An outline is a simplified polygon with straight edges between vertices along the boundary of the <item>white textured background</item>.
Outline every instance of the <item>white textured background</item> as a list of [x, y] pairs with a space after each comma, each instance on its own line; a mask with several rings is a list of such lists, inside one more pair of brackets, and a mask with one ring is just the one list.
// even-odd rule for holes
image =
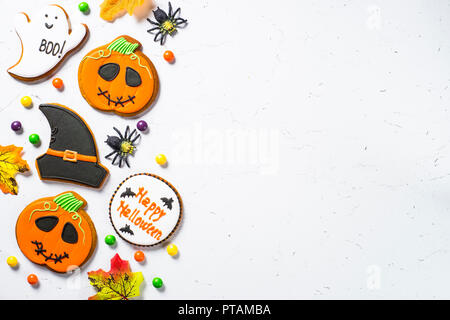
[[[12, 25], [12, 14], [19, 11], [32, 11], [48, 1], [3, 1], [0, 16], [0, 93], [0, 145], [14, 144], [25, 148], [24, 157], [32, 167], [32, 176], [18, 175], [20, 187], [19, 196], [0, 195], [0, 298], [55, 299], [84, 299], [94, 293], [87, 280], [86, 272], [100, 267], [109, 270], [109, 261], [116, 251], [131, 262], [132, 270], [143, 271], [147, 284], [143, 291], [144, 299], [264, 298], [450, 298], [447, 286], [450, 271], [450, 116], [449, 111], [450, 29], [450, 7], [448, 1], [266, 1], [173, 0], [173, 5], [182, 7], [182, 16], [189, 19], [190, 25], [160, 48], [146, 32], [150, 25], [127, 15], [110, 25], [99, 18], [98, 1], [90, 0], [92, 13], [86, 17], [77, 10], [78, 0], [52, 1], [64, 6], [73, 19], [89, 24], [91, 36], [85, 47], [65, 64], [58, 74], [65, 82], [67, 88], [61, 93], [54, 89], [49, 81], [36, 85], [21, 84], [7, 75], [6, 69], [18, 60], [19, 42]], [[103, 142], [114, 126], [135, 125], [136, 120], [101, 113], [91, 108], [80, 95], [77, 82], [77, 67], [84, 54], [122, 34], [133, 36], [143, 43], [145, 52], [154, 62], [161, 78], [161, 95], [153, 109], [141, 117], [150, 123], [151, 131], [143, 138], [130, 169], [113, 167], [106, 159], [102, 161], [112, 173], [102, 191], [58, 183], [43, 183], [37, 176], [34, 161], [48, 146], [50, 131], [46, 120], [37, 107], [40, 102], [60, 102], [78, 111], [93, 128], [101, 156], [105, 156], [110, 150]], [[88, 211], [96, 226], [100, 240], [95, 254], [79, 276], [59, 275], [31, 263], [21, 253], [16, 244], [14, 228], [18, 214], [32, 200], [69, 190], [77, 191], [89, 201]], [[141, 266], [132, 259], [134, 248], [119, 239], [117, 249], [110, 249], [102, 240], [105, 235], [114, 233], [108, 218], [107, 205], [112, 192], [124, 178], [135, 172], [150, 172], [163, 176], [178, 188], [186, 206], [184, 223], [173, 241], [180, 249], [179, 259], [172, 259], [163, 248], [146, 250], [147, 263]], [[166, 153], [170, 163], [167, 169], [160, 168], [153, 160], [156, 153]], [[153, 289], [150, 279], [159, 275], [167, 284], [163, 293]], [[20, 268], [13, 272], [4, 261], [10, 254], [19, 257]], [[169, 65], [161, 57], [165, 49], [171, 49], [177, 57], [176, 65]], [[31, 95], [36, 107], [29, 110], [18, 104], [22, 95]], [[32, 131], [40, 134], [43, 144], [37, 149], [26, 140]], [[41, 286], [32, 289], [25, 280], [28, 273], [37, 273]], [[9, 127], [12, 120], [20, 120], [26, 131], [17, 136]], [[167, 10], [166, 0], [156, 2]]]

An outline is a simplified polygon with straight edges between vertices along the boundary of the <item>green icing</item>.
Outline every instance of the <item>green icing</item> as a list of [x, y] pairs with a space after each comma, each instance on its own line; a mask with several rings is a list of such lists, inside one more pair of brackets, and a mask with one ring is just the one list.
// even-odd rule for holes
[[71, 193], [66, 193], [57, 197], [53, 200], [54, 202], [65, 210], [71, 213], [76, 213], [83, 205], [83, 201], [79, 200]]
[[133, 53], [139, 47], [139, 43], [132, 43], [128, 42], [125, 38], [121, 37], [109, 45], [107, 49], [111, 51], [115, 51], [125, 55], [129, 55]]

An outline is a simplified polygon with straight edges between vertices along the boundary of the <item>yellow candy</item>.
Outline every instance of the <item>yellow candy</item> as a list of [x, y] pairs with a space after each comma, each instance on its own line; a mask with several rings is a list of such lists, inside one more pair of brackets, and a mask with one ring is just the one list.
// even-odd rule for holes
[[176, 245], [172, 244], [170, 244], [167, 248], [167, 252], [170, 256], [174, 256], [177, 255], [178, 251], [178, 249]]
[[18, 263], [18, 261], [16, 257], [12, 256], [11, 256], [7, 258], [7, 264], [11, 267], [16, 267]]
[[156, 162], [160, 165], [165, 165], [167, 161], [167, 159], [165, 155], [164, 154], [160, 154], [156, 156]]
[[32, 99], [28, 96], [25, 96], [21, 98], [21, 103], [24, 107], [28, 107], [27, 108], [31, 106], [33, 102], [32, 103]]

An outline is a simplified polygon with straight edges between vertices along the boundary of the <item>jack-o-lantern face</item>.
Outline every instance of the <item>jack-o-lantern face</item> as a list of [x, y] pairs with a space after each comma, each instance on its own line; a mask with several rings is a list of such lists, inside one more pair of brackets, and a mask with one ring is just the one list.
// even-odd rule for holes
[[159, 79], [155, 68], [150, 59], [140, 51], [141, 44], [129, 36], [123, 36], [118, 38], [109, 44], [98, 48], [88, 53], [83, 59], [79, 67], [79, 86], [82, 94], [89, 104], [95, 108], [106, 111], [111, 111], [124, 116], [132, 116], [142, 111], [152, 104], [158, 94], [159, 86]]
[[23, 210], [18, 219], [16, 226], [16, 236], [19, 247], [25, 256], [33, 262], [41, 265], [45, 265], [52, 270], [59, 272], [65, 272], [69, 271], [75, 267], [79, 267], [87, 261], [95, 249], [97, 239], [94, 225], [85, 211], [81, 209], [87, 202], [74, 192], [68, 192], [53, 198], [52, 197], [40, 199], [33, 202]]

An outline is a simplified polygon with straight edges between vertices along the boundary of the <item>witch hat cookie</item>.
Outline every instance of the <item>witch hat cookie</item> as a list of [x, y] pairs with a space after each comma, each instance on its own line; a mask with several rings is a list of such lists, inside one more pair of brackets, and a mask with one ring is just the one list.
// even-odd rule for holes
[[70, 109], [64, 106], [56, 104], [42, 104], [39, 108], [45, 115], [51, 127], [51, 139], [48, 151], [36, 159], [36, 165], [40, 177], [44, 180], [55, 180], [75, 183], [92, 187], [97, 188], [101, 187], [109, 171], [100, 164], [97, 151], [97, 147], [92, 132], [84, 120], [80, 116]]

